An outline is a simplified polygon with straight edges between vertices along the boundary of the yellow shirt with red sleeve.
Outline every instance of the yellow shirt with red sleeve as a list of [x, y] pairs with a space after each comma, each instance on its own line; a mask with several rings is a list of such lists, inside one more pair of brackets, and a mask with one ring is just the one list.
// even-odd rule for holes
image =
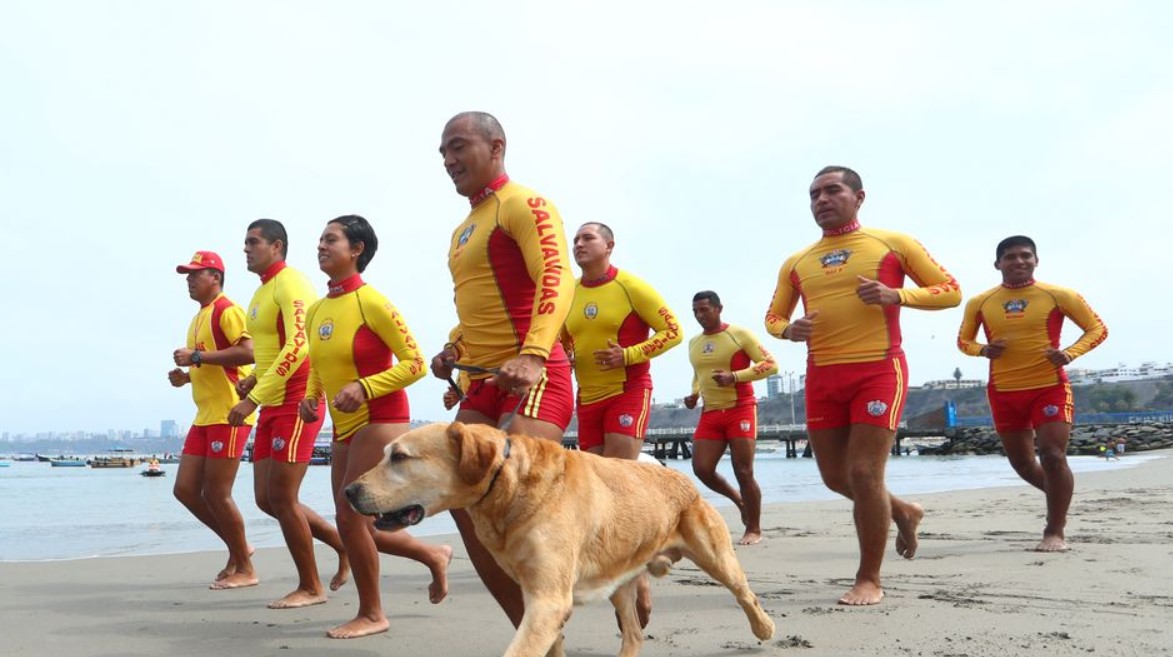
[[[705, 411], [757, 405], [752, 383], [777, 372], [778, 368], [773, 356], [765, 350], [755, 336], [746, 329], [722, 323], [718, 330], [711, 333], [706, 332], [691, 339], [689, 345], [689, 357], [694, 370], [692, 392], [702, 397]], [[717, 369], [734, 373], [736, 384], [729, 386], [719, 386], [711, 377]]]
[[[192, 425], [199, 426], [227, 424], [228, 412], [240, 401], [234, 389], [236, 382], [248, 376], [252, 366], [227, 367], [204, 363], [189, 369], [193, 398], [197, 407], [197, 415]], [[203, 352], [212, 352], [226, 349], [251, 336], [247, 331], [244, 311], [221, 292], [213, 301], [201, 307], [189, 326], [185, 347]], [[245, 424], [251, 425], [255, 423], [255, 413], [246, 419]]]
[[997, 286], [972, 298], [967, 302], [957, 341], [958, 349], [971, 356], [981, 356], [985, 344], [976, 342], [978, 328], [984, 329], [987, 342], [1004, 338], [1006, 342], [1005, 350], [999, 358], [989, 360], [989, 384], [996, 391], [1026, 390], [1047, 387], [1069, 382], [1065, 370], [1052, 364], [1044, 354], [1048, 348], [1058, 349], [1064, 319], [1069, 318], [1084, 331], [1076, 342], [1062, 351], [1073, 360], [1096, 347], [1106, 339], [1108, 332], [1104, 323], [1081, 296], [1073, 290], [1036, 281], [1020, 287]]
[[[652, 389], [649, 360], [679, 344], [683, 338], [678, 321], [659, 293], [644, 281], [622, 270], [611, 266], [602, 280], [588, 282], [578, 280], [564, 330], [565, 343], [572, 344], [576, 354], [574, 369], [578, 384], [578, 400], [586, 405], [635, 389]], [[593, 356], [594, 351], [608, 349], [610, 341], [624, 348], [624, 368], [600, 369]]]
[[253, 340], [256, 384], [247, 397], [259, 406], [270, 407], [287, 406], [293, 412], [304, 397], [310, 368], [305, 328], [306, 312], [318, 296], [308, 278], [301, 272], [287, 266], [284, 260], [276, 263], [261, 275], [262, 284], [255, 293], [248, 307], [247, 328]]
[[327, 401], [332, 400], [346, 384], [356, 381], [363, 387], [367, 399], [357, 411], [348, 414], [329, 406], [336, 440], [345, 440], [370, 422], [408, 420], [405, 388], [425, 375], [424, 359], [403, 317], [383, 295], [368, 285], [357, 274], [349, 279], [331, 284], [328, 295], [311, 305], [306, 318], [310, 359], [313, 363], [305, 398], [318, 398], [325, 392]]
[[[786, 260], [779, 273], [775, 292], [766, 316], [766, 328], [771, 335], [781, 338], [801, 297], [806, 315], [818, 311], [808, 346], [810, 363], [817, 366], [882, 360], [903, 354], [899, 318], [901, 306], [923, 309], [943, 309], [959, 305], [962, 298], [958, 282], [935, 261], [918, 241], [904, 234], [859, 226], [854, 222], [843, 229], [825, 232], [821, 240]], [[896, 290], [901, 298], [898, 306], [866, 305], [858, 296], [859, 276], [878, 281]], [[912, 279], [918, 287], [904, 288], [905, 276]]]
[[[567, 246], [562, 220], [554, 205], [537, 193], [502, 176], [473, 198], [470, 215], [453, 231], [448, 261], [455, 288], [455, 303], [460, 324], [450, 335], [460, 364], [494, 369], [517, 355], [530, 354], [549, 360], [573, 299], [574, 279], [570, 272]], [[561, 347], [554, 356], [561, 357]]]

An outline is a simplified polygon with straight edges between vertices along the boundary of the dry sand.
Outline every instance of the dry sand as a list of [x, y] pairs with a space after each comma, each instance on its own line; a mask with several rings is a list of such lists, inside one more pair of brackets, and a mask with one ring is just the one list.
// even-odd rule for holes
[[[1073, 549], [1064, 555], [1031, 553], [1043, 526], [1043, 495], [1025, 486], [939, 494], [917, 498], [927, 509], [918, 558], [906, 562], [890, 551], [884, 569], [887, 598], [876, 607], [847, 609], [834, 603], [851, 582], [857, 555], [848, 503], [830, 502], [770, 506], [764, 519], [767, 539], [762, 545], [736, 548], [753, 587], [779, 626], [775, 638], [757, 643], [730, 595], [687, 562], [653, 585], [655, 608], [643, 655], [900, 655], [995, 657], [1047, 655], [1159, 655], [1173, 653], [1173, 459], [1161, 458], [1127, 470], [1107, 462], [1103, 471], [1079, 476], [1067, 534]], [[233, 591], [207, 591], [206, 583], [222, 564], [224, 554], [216, 553], [38, 563], [0, 563], [0, 655], [234, 657], [309, 655], [427, 657], [502, 654], [513, 630], [477, 580], [457, 538], [446, 537], [456, 548], [449, 599], [434, 607], [426, 601], [427, 572], [416, 564], [384, 556], [384, 600], [392, 631], [356, 641], [325, 639], [325, 630], [353, 616], [357, 596], [349, 584], [326, 604], [299, 610], [269, 611], [264, 605], [293, 588], [292, 566], [284, 550], [262, 550], [255, 558], [263, 581], [258, 587]], [[568, 655], [615, 655], [620, 643], [609, 606], [578, 607], [565, 630]], [[335, 563], [328, 549], [318, 553], [325, 579]]]

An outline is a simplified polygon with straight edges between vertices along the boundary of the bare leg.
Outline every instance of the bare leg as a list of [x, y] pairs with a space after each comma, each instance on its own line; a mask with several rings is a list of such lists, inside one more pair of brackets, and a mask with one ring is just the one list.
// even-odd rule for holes
[[296, 589], [280, 599], [270, 603], [269, 608], [275, 609], [298, 608], [327, 602], [327, 595], [319, 577], [313, 547], [313, 539], [309, 524], [302, 510], [303, 506], [298, 499], [299, 489], [309, 463], [290, 463], [268, 459], [268, 501], [279, 524], [298, 573], [298, 584]]
[[1035, 431], [1030, 429], [1011, 431], [1000, 431], [999, 435], [1004, 450], [1011, 465], [1023, 480], [1040, 490], [1045, 491], [1045, 483], [1044, 472], [1036, 457], [1035, 442]]
[[858, 424], [853, 426], [809, 431], [810, 438], [822, 478], [828, 487], [853, 501], [853, 512], [861, 555], [854, 586], [838, 600], [841, 604], [856, 605], [876, 604], [884, 597], [880, 581], [880, 570], [891, 521], [896, 518], [898, 527], [897, 548], [906, 559], [914, 557], [917, 546], [917, 529], [924, 512], [919, 505], [908, 503], [893, 496], [885, 488], [884, 475], [888, 452], [894, 439], [894, 432], [881, 427]]
[[1039, 452], [1042, 463], [1041, 467], [1044, 473], [1044, 487], [1047, 503], [1047, 525], [1044, 531], [1043, 539], [1035, 549], [1039, 551], [1052, 552], [1068, 550], [1064, 533], [1067, 515], [1074, 489], [1074, 478], [1066, 459], [1066, 451], [1070, 433], [1070, 425], [1064, 422], [1051, 422], [1040, 426], [1037, 430]]
[[251, 547], [247, 543], [243, 519], [232, 497], [232, 490], [240, 463], [239, 459], [213, 459], [206, 459], [203, 488], [203, 497], [216, 519], [235, 565], [235, 572], [214, 582], [209, 588], [216, 589], [230, 589], [247, 587], [256, 585], [259, 580], [253, 568], [251, 560]]
[[740, 493], [732, 487], [726, 479], [716, 472], [716, 467], [725, 450], [729, 441], [722, 439], [710, 439], [696, 438], [693, 443], [693, 471], [696, 477], [708, 488], [730, 499], [738, 507], [743, 523], [747, 522], [746, 509]]
[[741, 499], [743, 500], [743, 519], [745, 523], [745, 532], [737, 544], [750, 545], [760, 543], [762, 539], [760, 522], [761, 508], [761, 492], [754, 475], [755, 440], [737, 438], [729, 441], [733, 469], [739, 485]]
[[[181, 456], [181, 460], [177, 473], [173, 494], [192, 514], [219, 537], [225, 540], [214, 515], [204, 499], [202, 491], [206, 458], [188, 454]], [[226, 565], [216, 576], [214, 581], [219, 581], [235, 572], [236, 565], [230, 551]], [[249, 553], [251, 556], [252, 550], [250, 545]]]

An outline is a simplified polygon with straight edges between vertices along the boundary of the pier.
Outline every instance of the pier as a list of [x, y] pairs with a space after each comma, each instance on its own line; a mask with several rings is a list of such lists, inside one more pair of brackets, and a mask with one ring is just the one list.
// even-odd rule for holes
[[[658, 459], [691, 459], [694, 427], [653, 428], [646, 432], [643, 450]], [[759, 426], [757, 442], [777, 441], [784, 444], [786, 458], [799, 458], [800, 442], [802, 449], [801, 457], [808, 458], [812, 456], [805, 425], [791, 425], [776, 424]], [[936, 444], [945, 440], [944, 431], [940, 429], [911, 429], [902, 427], [897, 430], [897, 434], [892, 450], [892, 456], [901, 456], [912, 449], [911, 445], [921, 446], [926, 443]], [[566, 449], [578, 449], [577, 432], [567, 432], [562, 439], [563, 445]], [[919, 439], [906, 444], [905, 439]]]

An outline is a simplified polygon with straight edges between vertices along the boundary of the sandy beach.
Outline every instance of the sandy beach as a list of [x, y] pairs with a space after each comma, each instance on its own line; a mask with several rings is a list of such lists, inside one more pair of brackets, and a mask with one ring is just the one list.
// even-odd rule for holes
[[[887, 599], [876, 607], [847, 609], [834, 602], [850, 583], [857, 561], [849, 504], [845, 501], [769, 506], [763, 519], [767, 539], [762, 545], [736, 548], [753, 587], [778, 625], [777, 635], [765, 644], [756, 641], [730, 595], [687, 561], [653, 586], [655, 607], [643, 655], [908, 655], [942, 657], [999, 657], [1037, 655], [1157, 655], [1173, 653], [1173, 462], [1166, 456], [1130, 469], [1106, 462], [1102, 471], [1078, 476], [1067, 534], [1072, 550], [1064, 554], [1031, 553], [1043, 526], [1043, 495], [1025, 485], [917, 497], [927, 511], [918, 558], [908, 562], [889, 552], [884, 571]], [[0, 564], [0, 653], [9, 656], [286, 656], [298, 654], [428, 656], [501, 655], [513, 631], [477, 579], [457, 537], [439, 537], [458, 549], [450, 571], [450, 597], [438, 606], [426, 602], [427, 572], [415, 563], [383, 557], [384, 604], [391, 621], [390, 633], [341, 642], [324, 638], [325, 630], [353, 616], [357, 597], [351, 585], [334, 595], [329, 603], [299, 610], [269, 611], [264, 605], [293, 588], [293, 566], [283, 549], [260, 550], [255, 559], [263, 582], [257, 587], [233, 591], [207, 591], [206, 584], [223, 563], [223, 553]], [[565, 630], [567, 655], [615, 655], [620, 642], [609, 605], [578, 607]], [[319, 564], [327, 580], [335, 563], [331, 552], [319, 550]]]

